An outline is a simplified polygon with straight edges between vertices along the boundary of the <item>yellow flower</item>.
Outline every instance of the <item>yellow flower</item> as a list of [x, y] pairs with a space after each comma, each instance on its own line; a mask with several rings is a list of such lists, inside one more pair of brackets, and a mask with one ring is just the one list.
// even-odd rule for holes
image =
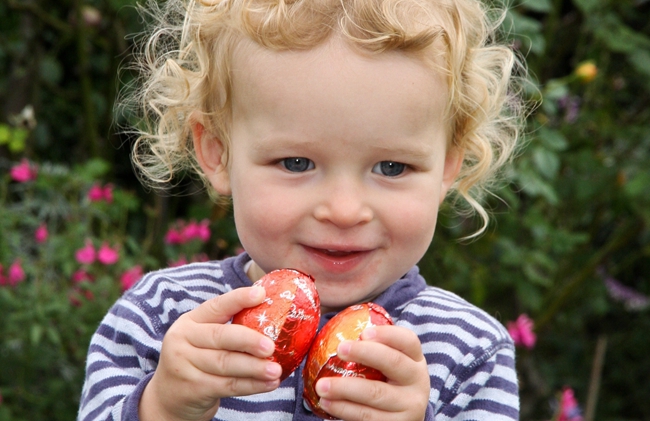
[[575, 69], [574, 73], [580, 81], [584, 83], [588, 83], [594, 80], [598, 73], [598, 69], [596, 65], [593, 61], [584, 61]]

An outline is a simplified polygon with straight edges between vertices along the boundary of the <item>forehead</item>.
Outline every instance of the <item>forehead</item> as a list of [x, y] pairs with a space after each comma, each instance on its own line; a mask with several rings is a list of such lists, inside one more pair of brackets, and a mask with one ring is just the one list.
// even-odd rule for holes
[[412, 55], [397, 51], [391, 51], [371, 54], [354, 48], [339, 37], [333, 36], [325, 42], [309, 50], [289, 50], [275, 51], [260, 46], [250, 40], [243, 40], [234, 54], [232, 62], [232, 75], [233, 113], [236, 114], [244, 109], [265, 107], [284, 117], [291, 115], [315, 113], [314, 118], [326, 115], [334, 121], [348, 122], [350, 116], [346, 114], [354, 109], [356, 114], [365, 112], [393, 116], [400, 121], [412, 120], [414, 124], [422, 120], [432, 120], [442, 124], [446, 119], [447, 105], [449, 96], [446, 78], [428, 64]]

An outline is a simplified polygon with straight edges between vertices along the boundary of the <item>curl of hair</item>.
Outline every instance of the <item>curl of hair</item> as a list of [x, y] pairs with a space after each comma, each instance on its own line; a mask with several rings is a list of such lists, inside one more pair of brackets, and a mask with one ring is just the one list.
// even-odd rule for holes
[[500, 10], [489, 10], [478, 0], [167, 0], [162, 7], [156, 0], [149, 0], [141, 12], [152, 20], [149, 32], [143, 35], [138, 59], [141, 79], [135, 92], [128, 98], [140, 117], [136, 130], [138, 137], [133, 150], [133, 161], [142, 179], [153, 186], [169, 183], [179, 171], [191, 170], [206, 180], [194, 156], [190, 127], [192, 115], [200, 115], [207, 130], [220, 139], [228, 150], [231, 107], [231, 89], [230, 68], [233, 52], [242, 40], [249, 39], [271, 50], [309, 49], [323, 42], [334, 33], [341, 35], [353, 45], [371, 53], [399, 50], [433, 64], [446, 75], [451, 90], [448, 111], [453, 134], [449, 146], [464, 150], [464, 161], [458, 178], [452, 188], [470, 206], [465, 209], [479, 214], [484, 224], [472, 237], [484, 232], [489, 221], [488, 214], [480, 202], [485, 193], [489, 192], [501, 169], [513, 157], [524, 115], [520, 84], [526, 69], [511, 49], [497, 39], [499, 26], [506, 12]]

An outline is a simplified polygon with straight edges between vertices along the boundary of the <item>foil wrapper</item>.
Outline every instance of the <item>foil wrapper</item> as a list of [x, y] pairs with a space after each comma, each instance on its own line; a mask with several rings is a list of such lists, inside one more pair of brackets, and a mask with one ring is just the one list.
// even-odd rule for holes
[[253, 285], [265, 287], [266, 293], [266, 298], [260, 305], [243, 310], [233, 317], [232, 323], [244, 325], [266, 335], [275, 342], [275, 352], [269, 359], [278, 363], [282, 366], [281, 380], [286, 379], [299, 365], [308, 351], [317, 331], [320, 318], [320, 301], [313, 278], [309, 275], [294, 269], [280, 269], [268, 273]]
[[304, 387], [303, 396], [313, 413], [322, 418], [331, 420], [336, 419], [331, 416], [320, 407], [320, 398], [316, 392], [315, 387], [318, 380], [324, 377], [361, 377], [373, 380], [386, 381], [385, 377], [380, 371], [355, 362], [347, 362], [340, 359], [337, 354], [338, 345], [345, 340], [359, 340], [362, 332], [367, 328], [380, 325], [393, 325], [392, 319], [382, 306], [372, 303], [365, 303], [348, 307], [333, 317], [321, 330], [316, 337], [309, 351], [303, 373], [303, 379]]

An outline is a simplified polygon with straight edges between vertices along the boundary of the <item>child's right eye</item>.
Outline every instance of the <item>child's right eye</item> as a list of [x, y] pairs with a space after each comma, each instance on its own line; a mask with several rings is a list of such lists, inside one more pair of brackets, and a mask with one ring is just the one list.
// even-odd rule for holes
[[284, 158], [281, 162], [285, 169], [291, 172], [303, 172], [314, 168], [314, 163], [310, 159], [299, 157], [293, 157], [289, 158]]

